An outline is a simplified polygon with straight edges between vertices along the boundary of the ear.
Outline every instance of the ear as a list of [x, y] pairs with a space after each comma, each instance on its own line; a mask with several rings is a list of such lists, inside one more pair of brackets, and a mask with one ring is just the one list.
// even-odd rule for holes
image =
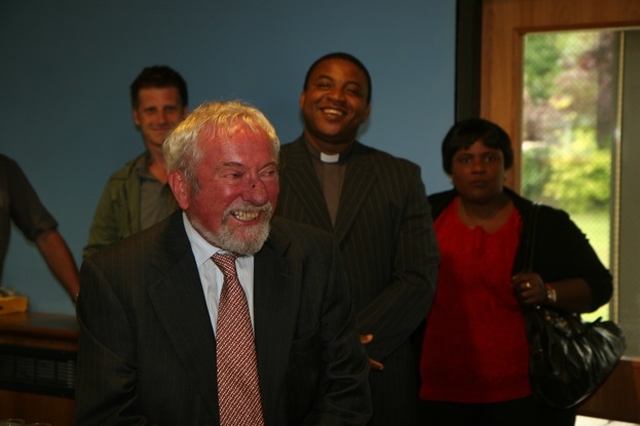
[[301, 109], [303, 107], [306, 96], [306, 91], [302, 91], [302, 92], [299, 98], [299, 105]]
[[136, 126], [140, 126], [139, 114], [137, 110], [138, 109], [133, 109], [132, 112], [133, 120]]
[[191, 189], [182, 171], [175, 169], [169, 171], [167, 178], [168, 183], [180, 208], [183, 210], [187, 210], [189, 206], [190, 197]]

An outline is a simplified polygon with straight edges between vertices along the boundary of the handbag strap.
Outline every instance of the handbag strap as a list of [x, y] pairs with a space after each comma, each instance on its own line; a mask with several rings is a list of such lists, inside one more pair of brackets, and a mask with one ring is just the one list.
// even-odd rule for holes
[[530, 219], [527, 225], [525, 236], [526, 247], [525, 251], [524, 266], [523, 271], [531, 272], [533, 267], [533, 258], [535, 238], [535, 230], [537, 226], [537, 220], [538, 216], [539, 204], [534, 202], [530, 214]]

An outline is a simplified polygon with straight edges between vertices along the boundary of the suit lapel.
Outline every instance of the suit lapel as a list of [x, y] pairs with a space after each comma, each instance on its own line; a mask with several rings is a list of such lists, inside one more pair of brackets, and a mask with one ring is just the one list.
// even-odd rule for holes
[[285, 252], [288, 245], [272, 231], [271, 236], [260, 252], [256, 254], [254, 268], [254, 305], [256, 344], [261, 390], [265, 412], [265, 418], [272, 418], [276, 415], [275, 411], [267, 412], [278, 406], [280, 391], [287, 369], [289, 354], [297, 322], [300, 287], [296, 286], [292, 276], [292, 272], [287, 270], [285, 264]]
[[[152, 261], [153, 265], [160, 270], [162, 277], [148, 289], [148, 295], [155, 310], [158, 320], [164, 329], [194, 386], [199, 391], [213, 418], [218, 419], [215, 340], [195, 261], [182, 222], [182, 217], [180, 213], [172, 215], [171, 222], [159, 240]], [[171, 377], [171, 371], [166, 374]]]
[[290, 145], [285, 164], [286, 183], [291, 186], [291, 196], [298, 197], [304, 209], [311, 219], [310, 224], [326, 231], [334, 233], [336, 239], [339, 243], [345, 238], [358, 216], [361, 209], [377, 179], [371, 159], [367, 153], [368, 149], [358, 142], [354, 144], [348, 166], [339, 206], [335, 229], [333, 228], [324, 197], [308, 151], [301, 137]]
[[320, 185], [307, 148], [302, 138], [301, 138], [291, 144], [284, 166], [286, 170], [285, 173], [287, 184], [291, 186], [291, 195], [299, 198], [302, 205], [307, 213], [311, 218], [311, 224], [321, 229], [328, 231], [332, 230], [331, 220], [329, 214]]
[[370, 156], [366, 155], [365, 147], [355, 141], [351, 154], [348, 165], [336, 220], [335, 232], [334, 234], [338, 243], [342, 242], [358, 217], [363, 204], [369, 195], [370, 191], [377, 179]]

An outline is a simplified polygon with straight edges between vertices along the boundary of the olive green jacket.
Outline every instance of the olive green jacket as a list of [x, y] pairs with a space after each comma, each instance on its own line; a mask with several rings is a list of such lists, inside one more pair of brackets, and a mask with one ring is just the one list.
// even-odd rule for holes
[[127, 163], [123, 168], [112, 174], [106, 184], [97, 206], [89, 233], [88, 243], [83, 250], [83, 259], [106, 247], [141, 230], [140, 210], [141, 206], [141, 181], [136, 171], [140, 166], [144, 167], [148, 159], [148, 153], [145, 152]]

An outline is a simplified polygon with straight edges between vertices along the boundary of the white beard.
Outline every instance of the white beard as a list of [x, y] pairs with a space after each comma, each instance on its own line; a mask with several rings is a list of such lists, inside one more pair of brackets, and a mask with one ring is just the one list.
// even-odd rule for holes
[[272, 215], [272, 208], [271, 203], [268, 203], [258, 209], [265, 213], [265, 219], [261, 222], [253, 226], [241, 227], [244, 238], [238, 237], [235, 233], [236, 229], [231, 228], [227, 221], [229, 215], [232, 209], [228, 209], [223, 216], [223, 220], [222, 225], [216, 235], [207, 230], [196, 218], [190, 218], [192, 225], [202, 236], [208, 242], [224, 250], [241, 255], [253, 255], [259, 251], [268, 237], [270, 232], [270, 222]]

